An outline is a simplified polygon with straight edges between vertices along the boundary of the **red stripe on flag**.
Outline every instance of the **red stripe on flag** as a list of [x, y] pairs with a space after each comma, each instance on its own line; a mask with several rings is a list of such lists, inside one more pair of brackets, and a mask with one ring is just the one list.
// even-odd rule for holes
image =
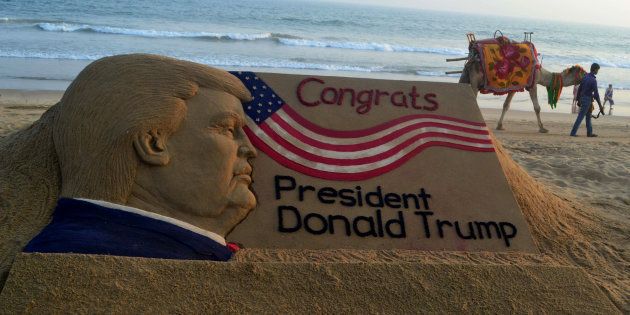
[[291, 143], [273, 130], [265, 123], [258, 126], [272, 139], [277, 143], [289, 151], [308, 160], [319, 163], [342, 166], [348, 166], [366, 164], [376, 162], [391, 157], [420, 139], [432, 137], [437, 137], [453, 139], [468, 142], [472, 142], [486, 144], [492, 144], [491, 140], [487, 140], [473, 139], [461, 136], [436, 132], [427, 132], [416, 135], [406, 140], [394, 147], [386, 151], [370, 156], [359, 158], [350, 159], [332, 158], [310, 153]]
[[[405, 127], [389, 134], [381, 138], [372, 140], [366, 142], [354, 144], [335, 144], [325, 143], [309, 137], [295, 129], [280, 117], [274, 113], [270, 118], [279, 125], [284, 130], [295, 138], [305, 143], [322, 149], [344, 152], [349, 152], [369, 149], [390, 142], [408, 132], [425, 127], [435, 127], [475, 134], [485, 135], [489, 135], [488, 130], [477, 130], [433, 122], [427, 122], [419, 123]], [[465, 141], [477, 143], [489, 143], [485, 139], [465, 138]], [[266, 122], [260, 125], [261, 127], [266, 124]]]
[[484, 152], [493, 152], [495, 148], [479, 148], [439, 141], [433, 141], [424, 144], [411, 151], [399, 159], [392, 163], [382, 167], [363, 172], [351, 173], [340, 173], [318, 170], [297, 163], [280, 154], [270, 147], [263, 141], [259, 138], [246, 126], [244, 129], [253, 144], [277, 162], [286, 167], [298, 172], [315, 177], [324, 179], [333, 180], [355, 181], [368, 179], [388, 172], [398, 167], [403, 164], [411, 158], [427, 148], [434, 146], [448, 147], [467, 151]]
[[340, 130], [334, 130], [321, 127], [311, 122], [304, 118], [296, 112], [288, 105], [284, 104], [281, 109], [295, 121], [299, 124], [312, 131], [319, 134], [331, 137], [346, 138], [354, 138], [367, 136], [378, 132], [407, 121], [415, 119], [427, 118], [444, 120], [466, 124], [473, 126], [486, 127], [485, 123], [476, 122], [445, 116], [430, 114], [421, 114], [404, 116], [376, 126], [360, 130], [352, 130], [348, 131]]

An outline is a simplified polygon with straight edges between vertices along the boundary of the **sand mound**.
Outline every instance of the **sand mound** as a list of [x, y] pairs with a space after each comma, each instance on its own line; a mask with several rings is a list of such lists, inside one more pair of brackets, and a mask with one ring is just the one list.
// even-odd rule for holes
[[[627, 227], [607, 220], [598, 212], [573, 200], [554, 194], [549, 188], [536, 181], [517, 164], [511, 158], [502, 146], [497, 141], [497, 152], [504, 171], [527, 221], [535, 241], [541, 253], [561, 264], [567, 264], [581, 267], [589, 274], [594, 282], [601, 287], [616, 305], [626, 313], [630, 312], [630, 280], [627, 273], [630, 268], [630, 258], [625, 248], [619, 248], [612, 244], [627, 244], [630, 237], [630, 232]], [[613, 243], [613, 239], [626, 240]]]
[[[528, 223], [540, 254], [440, 252], [422, 252], [407, 250], [386, 250], [380, 251], [358, 250], [334, 250], [330, 251], [300, 250], [246, 249], [239, 252], [235, 259], [242, 262], [264, 261], [301, 262], [406, 262], [472, 264], [498, 264], [521, 265], [544, 264], [562, 266], [575, 266], [583, 268], [591, 278], [615, 304], [619, 308], [626, 313], [630, 312], [630, 283], [627, 272], [630, 268], [630, 259], [625, 248], [618, 248], [614, 244], [628, 243], [629, 233], [627, 226], [612, 224], [591, 208], [582, 205], [566, 197], [559, 196], [553, 193], [550, 188], [536, 181], [515, 162], [499, 142], [495, 140], [498, 156], [509, 183]], [[619, 242], [611, 242], [611, 239], [619, 239]]]
[[[586, 271], [590, 277], [622, 312], [630, 313], [630, 281], [627, 270], [630, 270], [630, 259], [627, 248], [630, 243], [630, 231], [625, 220], [612, 220], [604, 213], [578, 196], [562, 195], [554, 192], [551, 187], [540, 183], [533, 178], [515, 162], [499, 142], [495, 141], [500, 162], [529, 226], [540, 254], [441, 252], [423, 252], [407, 250], [333, 250], [329, 251], [299, 250], [243, 249], [234, 259], [239, 262], [407, 262], [459, 264], [536, 265], [577, 266]], [[0, 238], [0, 285], [16, 253], [36, 232], [30, 231], [44, 226], [48, 219], [46, 213], [40, 213], [35, 221], [29, 213], [14, 215], [10, 221], [5, 213], [0, 212], [0, 226], [4, 232]], [[621, 175], [617, 173], [590, 172], [576, 174], [585, 178], [605, 176], [602, 181], [617, 181]], [[538, 135], [525, 135], [529, 142], [514, 142], [518, 147], [509, 147], [513, 150], [536, 150], [531, 144], [539, 140]], [[14, 180], [0, 190], [1, 194], [18, 194], [22, 189]], [[612, 169], [623, 170], [627, 162], [624, 154], [611, 154], [614, 163], [620, 163]], [[31, 146], [32, 151], [26, 150], [25, 156], [15, 159], [26, 159], [33, 154], [42, 154], [45, 145], [39, 144]], [[0, 135], [5, 136], [12, 130], [5, 125], [15, 120], [8, 119], [0, 124]], [[626, 198], [616, 203], [623, 207], [628, 201], [623, 192], [610, 192], [617, 198]], [[601, 154], [584, 154], [577, 151], [573, 156], [601, 157]], [[530, 163], [554, 162], [540, 158], [534, 158]], [[38, 194], [56, 185], [42, 185]], [[39, 125], [32, 128], [32, 133], [45, 126]], [[8, 172], [17, 172], [26, 174], [25, 170], [17, 169]], [[625, 214], [627, 208], [614, 207]], [[527, 167], [528, 161], [521, 158], [520, 162]], [[559, 178], [554, 172], [548, 178]], [[558, 172], [566, 169], [557, 165]], [[5, 143], [4, 150], [13, 144]], [[561, 141], [551, 139], [551, 144]], [[42, 176], [53, 182], [57, 180]], [[41, 173], [36, 170], [27, 173]], [[619, 187], [627, 187], [623, 182]], [[29, 116], [31, 122], [35, 116]], [[548, 138], [554, 135], [543, 135]], [[39, 165], [44, 168], [50, 165]]]
[[36, 122], [29, 127], [18, 133], [14, 133], [5, 138], [0, 139], [0, 200], [0, 289], [3, 285], [15, 256], [40, 230], [48, 224], [59, 193], [60, 179], [57, 170], [59, 166], [54, 150], [52, 135], [52, 124], [56, 111], [54, 107], [49, 110]]
[[595, 286], [582, 269], [575, 267], [560, 267], [544, 265], [506, 265], [403, 262], [337, 263], [246, 262], [220, 263], [216, 262], [154, 259], [127, 257], [71, 254], [21, 254], [17, 258], [10, 278], [0, 296], [0, 308], [10, 313], [143, 313], [300, 314], [304, 313], [327, 314], [406, 314], [427, 313], [431, 314], [486, 313], [506, 312], [519, 313], [531, 312], [556, 314], [593, 313], [614, 314], [619, 312], [602, 291]]

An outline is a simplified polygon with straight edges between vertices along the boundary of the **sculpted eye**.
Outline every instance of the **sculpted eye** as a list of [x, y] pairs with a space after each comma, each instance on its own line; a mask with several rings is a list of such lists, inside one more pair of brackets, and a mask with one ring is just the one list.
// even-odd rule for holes
[[230, 136], [230, 137], [234, 137], [236, 130], [235, 124], [231, 120], [229, 121], [223, 122], [220, 126], [221, 129], [224, 134]]
[[234, 135], [235, 129], [231, 125], [225, 124], [219, 124], [221, 125], [217, 126], [217, 131], [222, 134], [228, 136], [233, 137]]
[[230, 116], [219, 119], [213, 123], [210, 128], [213, 132], [227, 136], [231, 138], [235, 138], [238, 133], [238, 128], [240, 128], [240, 124], [236, 118], [230, 115]]

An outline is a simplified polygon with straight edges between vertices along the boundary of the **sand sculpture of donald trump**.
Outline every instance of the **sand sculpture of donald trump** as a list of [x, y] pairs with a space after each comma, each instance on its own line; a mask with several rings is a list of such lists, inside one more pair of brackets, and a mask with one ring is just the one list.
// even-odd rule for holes
[[[256, 200], [251, 188], [251, 161], [256, 152], [243, 130], [245, 119], [241, 103], [251, 100], [249, 92], [237, 78], [224, 71], [193, 63], [159, 56], [137, 54], [108, 57], [92, 63], [82, 71], [66, 91], [61, 101], [44, 114], [40, 120], [28, 129], [9, 136], [0, 143], [0, 152], [8, 158], [0, 164], [0, 172], [5, 178], [0, 185], [1, 221], [9, 225], [3, 227], [1, 232], [15, 232], [13, 239], [2, 239], [2, 253], [12, 258], [16, 251], [54, 253], [79, 253], [178, 259], [229, 260], [234, 249], [223, 238], [255, 208]], [[40, 223], [14, 231], [9, 231], [11, 224], [17, 225], [30, 219]]]

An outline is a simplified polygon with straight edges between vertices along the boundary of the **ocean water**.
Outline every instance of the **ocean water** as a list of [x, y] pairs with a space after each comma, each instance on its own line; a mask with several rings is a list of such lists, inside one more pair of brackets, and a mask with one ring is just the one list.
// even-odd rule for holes
[[445, 71], [461, 70], [462, 62], [446, 63], [445, 59], [467, 55], [466, 32], [475, 32], [477, 39], [490, 38], [498, 28], [511, 39], [522, 40], [524, 31], [534, 32], [533, 41], [541, 55], [543, 66], [555, 72], [575, 64], [588, 68], [593, 61], [603, 66], [597, 79], [602, 87], [611, 83], [618, 89], [630, 89], [630, 29], [527, 19], [449, 13], [408, 9], [364, 6], [308, 1], [262, 0], [219, 1], [211, 0], [28, 0], [0, 0], [0, 88], [16, 88], [15, 84], [32, 82], [63, 89], [89, 61], [110, 55], [137, 52], [161, 54], [229, 69], [261, 69], [265, 71], [315, 71], [409, 77], [433, 77], [437, 80], [455, 81], [459, 75], [446, 76]]

